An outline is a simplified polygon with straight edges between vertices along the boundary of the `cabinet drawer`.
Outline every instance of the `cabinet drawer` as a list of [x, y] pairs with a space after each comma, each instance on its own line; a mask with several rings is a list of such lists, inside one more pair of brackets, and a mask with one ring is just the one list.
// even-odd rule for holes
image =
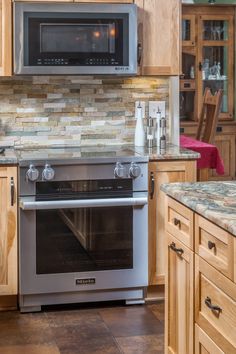
[[234, 241], [234, 237], [226, 231], [217, 226], [211, 222], [196, 214], [195, 215], [195, 250], [200, 256], [217, 269], [225, 275], [234, 281], [234, 249], [233, 245]]
[[193, 212], [189, 209], [171, 198], [168, 198], [168, 201], [166, 211], [166, 230], [175, 237], [188, 247], [193, 250]]
[[196, 323], [195, 326], [195, 354], [227, 354], [221, 350], [211, 339]]
[[195, 298], [196, 302], [195, 306], [196, 312], [196, 322], [221, 349], [228, 354], [236, 354], [236, 337], [235, 333], [236, 323], [236, 284], [234, 283], [218, 271], [201, 258], [196, 255], [195, 258], [195, 288], [196, 296]]

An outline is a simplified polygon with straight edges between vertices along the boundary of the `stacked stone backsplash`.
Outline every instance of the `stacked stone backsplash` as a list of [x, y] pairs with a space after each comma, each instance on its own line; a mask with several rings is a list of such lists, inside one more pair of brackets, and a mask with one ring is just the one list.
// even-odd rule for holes
[[169, 108], [169, 78], [139, 77], [134, 78], [74, 76], [41, 76], [25, 77], [0, 78], [0, 145], [37, 145], [41, 146], [50, 145], [117, 145], [133, 143], [136, 120], [134, 119], [135, 101], [141, 100], [146, 102], [146, 117], [148, 113], [148, 101], [161, 100], [166, 100], [166, 116], [168, 122]]

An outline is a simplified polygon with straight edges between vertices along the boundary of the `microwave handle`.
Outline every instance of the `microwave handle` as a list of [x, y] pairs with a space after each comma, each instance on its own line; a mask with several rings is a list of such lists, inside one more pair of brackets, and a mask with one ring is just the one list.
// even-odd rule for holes
[[72, 200], [37, 201], [33, 198], [32, 199], [28, 198], [21, 198], [19, 203], [22, 210], [43, 210], [56, 209], [85, 208], [106, 207], [129, 206], [143, 206], [147, 204], [148, 200], [147, 196], [141, 196], [143, 197], [121, 198], [98, 199]]
[[142, 44], [140, 43], [138, 43], [137, 50], [137, 62], [139, 66], [141, 64], [142, 56]]

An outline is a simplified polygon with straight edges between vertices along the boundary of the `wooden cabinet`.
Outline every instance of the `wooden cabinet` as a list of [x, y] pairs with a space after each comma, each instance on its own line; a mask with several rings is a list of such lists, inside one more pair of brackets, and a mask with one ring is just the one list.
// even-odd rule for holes
[[228, 354], [236, 354], [236, 337], [235, 333], [236, 323], [236, 284], [227, 278], [203, 259], [197, 255], [195, 257], [195, 318], [196, 322], [214, 341], [222, 350]]
[[178, 0], [160, 0], [156, 1], [152, 0], [136, 0], [134, 1], [138, 6], [139, 13], [138, 36], [142, 51], [140, 66], [140, 73], [143, 75], [180, 75], [180, 22], [181, 2]]
[[227, 354], [227, 353], [222, 351], [211, 339], [199, 326], [195, 324], [195, 354]]
[[[165, 270], [164, 272], [165, 264], [165, 257], [164, 253], [165, 243], [165, 210], [164, 206], [165, 202], [165, 194], [160, 189], [160, 185], [164, 183], [179, 182], [192, 182], [196, 181], [196, 161], [164, 161], [150, 162], [149, 165], [149, 239], [149, 285], [164, 284]], [[184, 219], [182, 217], [182, 227], [184, 223]]]
[[167, 262], [166, 269], [165, 300], [165, 313], [168, 314], [168, 320], [166, 320], [165, 333], [165, 354], [193, 354], [193, 327], [194, 323], [193, 318], [193, 311], [194, 307], [193, 300], [193, 262], [194, 256], [192, 251], [172, 235], [166, 233], [166, 250], [165, 254]]
[[[193, 121], [197, 121], [200, 115], [204, 90], [207, 86], [214, 92], [219, 89], [223, 89], [223, 96], [220, 115], [220, 120], [233, 120], [234, 92], [233, 84], [234, 82], [234, 29], [234, 8], [229, 6], [189, 6], [185, 5], [182, 9], [182, 72], [180, 92], [180, 116], [182, 120]], [[195, 80], [195, 90], [186, 92], [183, 88], [184, 83], [189, 79]]]
[[17, 167], [0, 167], [0, 308], [1, 306], [1, 296], [17, 294], [17, 278], [18, 274], [17, 267]]
[[11, 0], [0, 0], [0, 76], [11, 76], [12, 74], [12, 4]]
[[[187, 207], [167, 196], [166, 201], [166, 280], [165, 345], [165, 354], [192, 353], [195, 346], [195, 354], [236, 354], [236, 337], [235, 333], [236, 323], [236, 237], [221, 228], [210, 221], [188, 209], [186, 213], [186, 220], [190, 220], [189, 213], [193, 214], [194, 233], [187, 231], [193, 240], [193, 252], [186, 244], [186, 238], [180, 239], [181, 234], [170, 227], [169, 209], [180, 211]], [[193, 344], [193, 338], [195, 338], [195, 344]]]

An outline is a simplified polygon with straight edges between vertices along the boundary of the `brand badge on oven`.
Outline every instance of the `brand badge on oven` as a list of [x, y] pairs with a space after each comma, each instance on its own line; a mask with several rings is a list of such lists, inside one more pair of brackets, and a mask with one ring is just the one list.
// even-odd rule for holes
[[78, 278], [80, 279], [76, 279], [76, 285], [91, 285], [96, 283], [96, 278]]

